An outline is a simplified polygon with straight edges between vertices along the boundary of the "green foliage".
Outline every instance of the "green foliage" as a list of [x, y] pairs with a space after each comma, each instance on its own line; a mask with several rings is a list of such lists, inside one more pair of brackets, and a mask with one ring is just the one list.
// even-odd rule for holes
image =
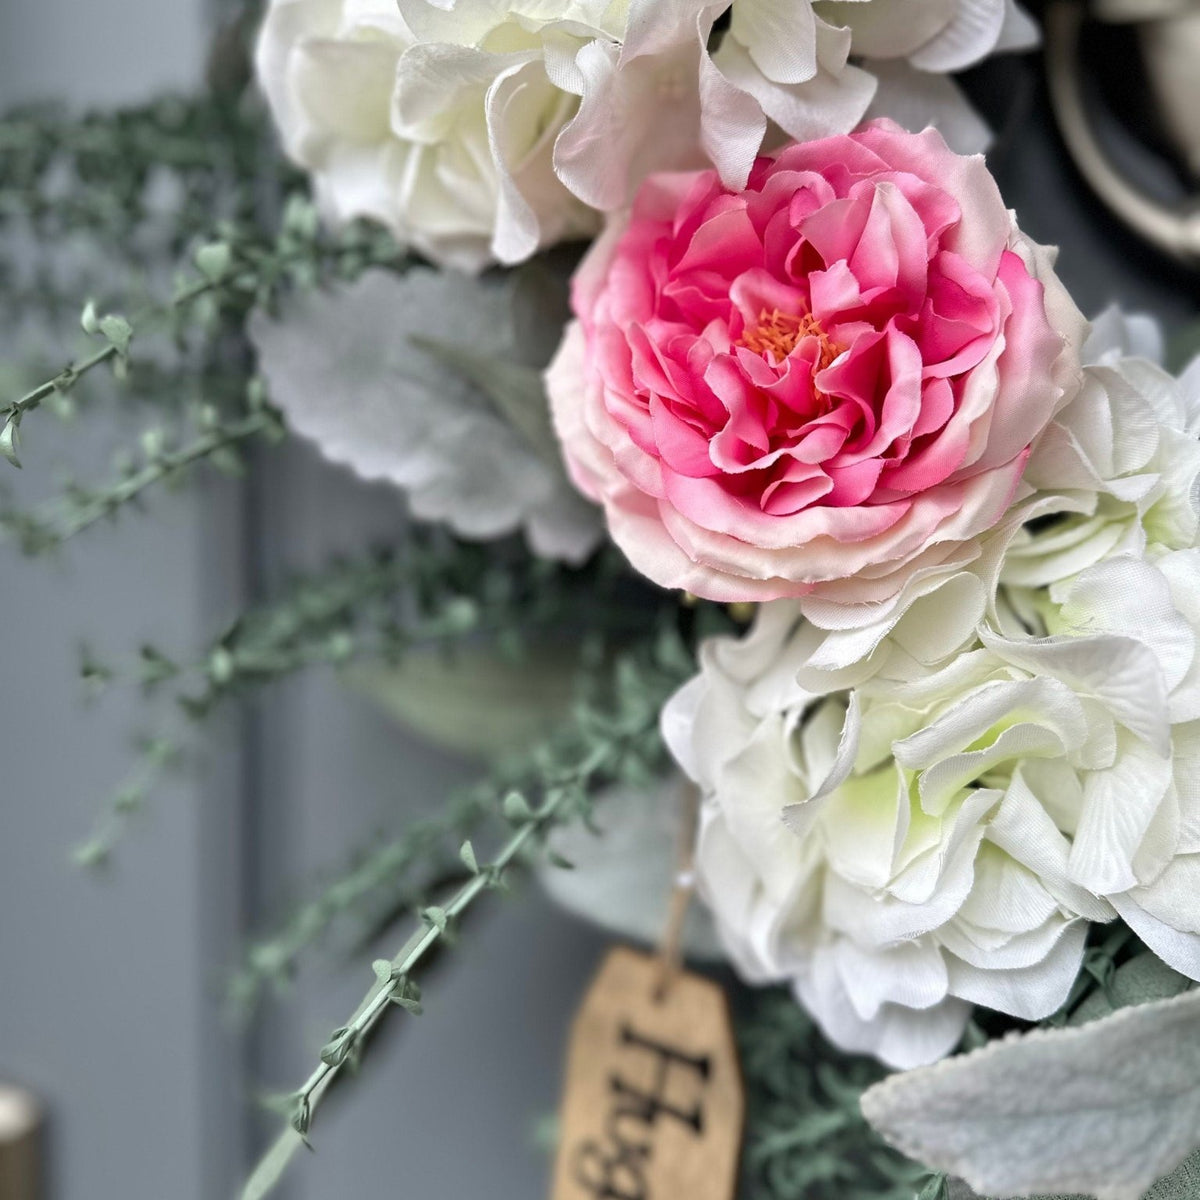
[[[396, 837], [381, 841], [359, 854], [349, 867], [302, 902], [281, 926], [251, 946], [229, 988], [229, 1000], [236, 1010], [246, 1012], [266, 991], [286, 988], [304, 954], [323, 941], [335, 925], [349, 923], [361, 933], [386, 924], [397, 913], [421, 905], [430, 891], [480, 871], [472, 839], [481, 831], [523, 824], [532, 814], [529, 796], [541, 793], [594, 747], [605, 747], [623, 739], [630, 727], [645, 731], [646, 742], [604, 770], [597, 768], [593, 782], [654, 778], [663, 765], [663, 751], [657, 736], [657, 715], [663, 699], [690, 672], [692, 659], [677, 637], [668, 631], [591, 665], [578, 678], [579, 699], [560, 731], [499, 761], [484, 778], [449, 797], [437, 814], [412, 823]], [[592, 576], [563, 572], [557, 586], [569, 585], [559, 616], [571, 616], [580, 591], [598, 599], [597, 590], [584, 582]], [[644, 633], [663, 630], [672, 610], [666, 608], [645, 623]], [[522, 587], [509, 592], [518, 608], [524, 603]], [[554, 586], [541, 593], [539, 603], [545, 605], [555, 594]], [[623, 606], [612, 611], [629, 614]]]
[[[6, 113], [0, 123], [0, 234], [17, 225], [48, 245], [81, 234], [121, 247], [122, 253], [135, 257], [161, 254], [163, 246], [136, 236], [155, 224], [167, 232], [167, 251], [181, 252], [188, 240], [210, 227], [215, 217], [246, 217], [252, 212], [254, 187], [268, 168], [283, 180], [295, 178], [289, 168], [273, 164], [274, 156], [262, 154], [264, 139], [269, 136], [261, 111], [224, 96], [202, 94], [195, 96], [164, 96], [144, 105], [80, 115], [59, 104], [28, 105]], [[167, 205], [155, 189], [166, 176], [176, 183]]]
[[94, 868], [107, 866], [114, 850], [127, 827], [145, 808], [150, 794], [165, 773], [179, 765], [180, 750], [170, 739], [149, 737], [139, 740], [137, 764], [126, 780], [121, 784], [87, 840], [77, 846], [72, 855], [79, 865]]
[[115, 517], [154, 486], [176, 480], [191, 467], [204, 463], [227, 473], [239, 473], [243, 466], [237, 447], [257, 436], [273, 442], [283, 437], [283, 427], [276, 414], [261, 404], [241, 415], [227, 419], [215, 408], [205, 405], [195, 414], [198, 425], [193, 437], [179, 445], [171, 445], [156, 427], [143, 433], [140, 462], [127, 457], [119, 465], [117, 477], [99, 486], [70, 485], [61, 495], [33, 511], [0, 508], [0, 528], [15, 538], [25, 554], [37, 555], [45, 553], [101, 521]]
[[147, 330], [164, 329], [181, 339], [191, 319], [208, 325], [218, 316], [240, 325], [253, 307], [272, 307], [288, 287], [310, 288], [335, 279], [351, 280], [372, 265], [402, 266], [406, 259], [389, 235], [372, 226], [354, 225], [334, 235], [323, 231], [311, 202], [297, 194], [286, 204], [279, 229], [267, 235], [256, 228], [231, 222], [218, 225], [214, 236], [204, 240], [197, 251], [199, 265], [181, 275], [171, 296], [130, 316], [113, 311], [100, 316], [93, 302], [86, 306], [80, 323], [85, 333], [104, 344], [93, 352], [64, 366], [47, 379], [0, 408], [0, 446], [14, 443], [23, 420], [51, 397], [68, 395], [88, 373], [109, 364], [122, 379], [130, 367], [132, 342]]
[[479, 866], [443, 904], [425, 906], [419, 913], [417, 928], [392, 958], [374, 964], [375, 982], [351, 1018], [333, 1033], [319, 1055], [320, 1063], [294, 1095], [291, 1126], [266, 1154], [248, 1182], [244, 1195], [263, 1196], [277, 1182], [295, 1150], [308, 1136], [314, 1115], [329, 1087], [356, 1050], [360, 1051], [376, 1024], [392, 1006], [412, 1011], [419, 998], [412, 976], [435, 948], [446, 943], [458, 922], [481, 896], [504, 886], [509, 871], [531, 853], [553, 825], [586, 816], [592, 789], [607, 780], [652, 777], [662, 766], [663, 751], [657, 728], [658, 711], [665, 697], [681, 681], [680, 664], [691, 664], [690, 654], [677, 638], [666, 632], [652, 644], [621, 655], [593, 699], [580, 704], [569, 727], [530, 755], [538, 786], [525, 794], [512, 788], [513, 768], [487, 785], [512, 831], [488, 864]]
[[746, 1145], [743, 1158], [742, 1200], [914, 1200], [929, 1172], [887, 1147], [865, 1123], [858, 1105], [862, 1092], [886, 1073], [874, 1060], [838, 1053], [825, 1040], [793, 998], [784, 991], [770, 990], [755, 995], [737, 1030], [748, 1101]]

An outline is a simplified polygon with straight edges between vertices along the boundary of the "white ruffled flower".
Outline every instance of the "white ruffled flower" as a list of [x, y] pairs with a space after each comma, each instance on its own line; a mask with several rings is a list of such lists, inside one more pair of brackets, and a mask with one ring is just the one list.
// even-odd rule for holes
[[1161, 368], [1162, 334], [1155, 320], [1110, 308], [1095, 318], [1080, 356], [1085, 365], [1079, 390], [1034, 445], [1020, 489], [1007, 516], [985, 535], [920, 568], [897, 597], [884, 604], [851, 606], [806, 597], [801, 603], [809, 625], [802, 635], [808, 648], [801, 682], [817, 690], [851, 685], [906, 657], [929, 669], [969, 645], [986, 615], [1007, 633], [1040, 626], [1036, 609], [1086, 567], [1119, 554], [1145, 555], [1193, 547], [1200, 536], [1200, 358], [1176, 379]]
[[517, 261], [557, 241], [593, 234], [597, 216], [568, 192], [553, 172], [554, 137], [573, 114], [577, 103], [547, 79], [540, 51], [512, 43], [493, 53], [469, 48], [419, 45], [392, 0], [272, 0], [258, 41], [256, 68], [288, 155], [312, 174], [315, 194], [325, 219], [336, 225], [362, 216], [382, 223], [401, 241], [438, 262], [475, 272], [494, 260]]
[[706, 795], [698, 859], [700, 885], [733, 960], [752, 982], [786, 980], [836, 1044], [907, 1068], [952, 1050], [972, 1003], [1034, 1021], [1061, 1005], [1079, 968], [1087, 922], [1122, 917], [1166, 963], [1200, 980], [1200, 573], [1200, 549], [1165, 552], [1152, 562], [1121, 554], [1084, 569], [1042, 606], [1045, 636], [1004, 636], [985, 626], [971, 648], [932, 672], [897, 648], [878, 672], [852, 690], [813, 691], [812, 636], [793, 602], [765, 605], [750, 636], [706, 645], [700, 673], [666, 707], [663, 728], [674, 755]]
[[[315, 443], [324, 455], [368, 480], [385, 480], [405, 490], [416, 517], [445, 522], [465, 537], [491, 539], [522, 528], [535, 554], [580, 562], [600, 543], [603, 528], [598, 512], [568, 484], [554, 440], [538, 369], [547, 359], [556, 323], [522, 302], [527, 295], [539, 307], [544, 303], [547, 284], [522, 292], [515, 276], [477, 280], [418, 267], [403, 275], [378, 270], [366, 273], [357, 283], [326, 292], [309, 292], [290, 299], [278, 320], [256, 312], [249, 328], [272, 399], [295, 431]], [[487, 371], [492, 388], [508, 383], [508, 409], [492, 402], [469, 373], [472, 363]]]
[[[807, 140], [849, 130], [867, 115], [889, 115], [918, 127], [938, 122], [959, 150], [979, 150], [987, 131], [951, 83], [932, 74], [958, 70], [992, 52], [1034, 44], [1036, 29], [1009, 0], [960, 0], [902, 5], [886, 0], [624, 0], [434, 0], [398, 0], [401, 13], [432, 59], [469, 49], [499, 55], [518, 45], [541, 51], [548, 79], [577, 101], [578, 109], [559, 133], [554, 158], [556, 171], [572, 192], [599, 210], [622, 207], [646, 173], [714, 164], [730, 187], [742, 187], [765, 138]], [[879, 61], [878, 72], [851, 64], [851, 55]], [[710, 55], [716, 23], [727, 16], [728, 24]]]
[[[460, 0], [272, 0], [257, 47], [257, 71], [290, 157], [311, 172], [322, 211], [334, 222], [369, 216], [436, 261], [475, 271], [489, 261], [516, 262], [557, 241], [595, 233], [596, 212], [622, 207], [646, 173], [715, 164], [730, 187], [744, 187], [754, 156], [783, 137], [804, 140], [850, 130], [866, 116], [889, 115], [914, 129], [937, 123], [955, 149], [972, 153], [986, 144], [987, 129], [945, 75], [993, 52], [1033, 44], [1034, 29], [1009, 0], [816, 0]], [[729, 23], [710, 55], [716, 23], [727, 16]]]
[[1151, 561], [1124, 554], [1102, 560], [1054, 588], [1055, 601], [1045, 600], [1038, 609], [1050, 636], [1009, 638], [987, 632], [984, 637], [995, 654], [1041, 679], [1063, 683], [1083, 702], [1091, 720], [1103, 716], [1102, 737], [1096, 744], [1100, 760], [1073, 780], [1068, 774], [1038, 794], [1038, 801], [1070, 844], [1067, 869], [1072, 882], [1107, 900], [1143, 940], [1170, 966], [1194, 979], [1200, 979], [1200, 673], [1200, 549], [1154, 551]]
[[744, 642], [718, 641], [704, 648], [701, 673], [672, 700], [664, 715], [664, 731], [675, 755], [706, 796], [697, 859], [701, 893], [713, 909], [727, 949], [745, 977], [758, 982], [787, 980], [832, 1041], [848, 1051], [873, 1053], [894, 1067], [908, 1068], [948, 1054], [961, 1037], [972, 1003], [1028, 1019], [1044, 1018], [1063, 1003], [1080, 966], [1087, 919], [1111, 919], [1113, 909], [1070, 879], [1068, 845], [1036, 797], [1096, 761], [1106, 721], [1062, 686], [1035, 678], [984, 648], [962, 655], [945, 668], [907, 680], [878, 675], [853, 692], [811, 693], [793, 681], [803, 658], [794, 603], [765, 605], [755, 630]]
[[1177, 379], [1160, 367], [1161, 336], [1155, 322], [1109, 309], [1097, 319], [1084, 349], [1084, 385], [1037, 442], [1023, 481], [1034, 495], [1020, 503], [1027, 522], [1007, 548], [1000, 577], [1011, 602], [1018, 606], [1038, 602], [1028, 589], [1049, 587], [1052, 596], [1085, 567], [1121, 554], [1150, 555], [1196, 546], [1200, 525], [1196, 499], [1200, 481], [1200, 359]]

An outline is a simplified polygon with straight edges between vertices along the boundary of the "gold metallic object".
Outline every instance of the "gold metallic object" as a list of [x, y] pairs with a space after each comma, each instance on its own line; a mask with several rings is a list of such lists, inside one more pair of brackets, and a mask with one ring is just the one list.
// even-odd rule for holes
[[41, 1167], [41, 1133], [43, 1120], [40, 1107], [29, 1093], [17, 1087], [0, 1083], [0, 1200], [40, 1200], [43, 1195]]
[[[1046, 13], [1046, 60], [1051, 101], [1066, 144], [1082, 174], [1110, 209], [1137, 233], [1163, 251], [1192, 266], [1200, 266], [1200, 195], [1175, 206], [1147, 195], [1116, 168], [1096, 137], [1087, 111], [1079, 53], [1081, 31], [1087, 14], [1082, 0], [1055, 0]], [[1146, 67], [1166, 132], [1195, 180], [1200, 184], [1200, 4], [1195, 0], [1096, 0], [1091, 13], [1100, 20], [1136, 24]]]

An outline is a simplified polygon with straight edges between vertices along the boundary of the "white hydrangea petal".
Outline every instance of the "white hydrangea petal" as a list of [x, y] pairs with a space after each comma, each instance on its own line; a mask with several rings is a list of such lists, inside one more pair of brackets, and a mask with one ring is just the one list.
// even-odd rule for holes
[[1200, 934], [1182, 931], [1152, 915], [1134, 899], [1135, 893], [1130, 892], [1109, 897], [1118, 914], [1140, 939], [1167, 965], [1191, 979], [1200, 982]]
[[1081, 351], [1081, 357], [1084, 364], [1105, 362], [1110, 363], [1121, 358], [1140, 357], [1157, 364], [1163, 361], [1165, 350], [1164, 338], [1160, 322], [1149, 314], [1127, 313], [1114, 302], [1092, 319], [1090, 331]]
[[832, 1042], [846, 1052], [873, 1054], [892, 1068], [904, 1070], [935, 1061], [951, 1051], [961, 1038], [971, 1009], [965, 1002], [951, 998], [927, 1009], [916, 1011], [891, 1004], [885, 1005], [874, 1019], [867, 1021], [858, 1016], [842, 982], [831, 952], [827, 950], [815, 955], [808, 969], [796, 976], [795, 993]]
[[1185, 431], [1194, 436], [1200, 435], [1200, 356], [1196, 356], [1181, 373], [1178, 381], [1185, 412]]
[[803, 842], [781, 820], [781, 810], [804, 797], [804, 788], [790, 769], [781, 744], [788, 737], [789, 725], [786, 720], [776, 717], [764, 720], [744, 748], [726, 764], [721, 774], [720, 785], [729, 832], [755, 864], [762, 888], [772, 900], [779, 902], [790, 892], [799, 863], [806, 857]]
[[950, 23], [933, 38], [909, 57], [912, 63], [920, 69], [933, 72], [949, 72], [961, 70], [979, 61], [994, 49], [1005, 26], [1007, 11], [1006, 0], [958, 0]]
[[1088, 927], [1083, 921], [1063, 922], [1055, 930], [1052, 947], [1044, 957], [1023, 968], [989, 969], [985, 966], [974, 965], [952, 956], [948, 965], [949, 987], [951, 994], [967, 1001], [1026, 1020], [1042, 1020], [1058, 1010], [1066, 1000], [1080, 970]]
[[717, 66], [704, 49], [699, 59], [701, 126], [701, 145], [725, 185], [734, 190], [744, 189], [748, 183], [750, 172], [767, 130], [767, 121], [763, 110], [753, 95], [735, 86]]
[[[874, 60], [904, 59], [934, 39], [953, 19], [958, 0], [892, 0], [888, 3], [878, 3], [873, 0], [828, 0], [822, 6], [823, 17], [833, 24], [847, 27], [851, 31], [853, 53]], [[883, 63], [872, 61], [872, 72]]]
[[340, 16], [338, 0], [277, 0], [267, 10], [255, 49], [255, 66], [259, 83], [270, 104], [286, 150], [290, 155], [296, 156], [312, 123], [305, 110], [303, 99], [292, 86], [290, 70], [294, 48], [303, 37], [330, 38], [337, 34]]
[[497, 75], [487, 90], [485, 106], [489, 145], [497, 168], [498, 195], [492, 249], [499, 262], [509, 264], [520, 263], [534, 253], [542, 241], [542, 232], [537, 213], [518, 185], [514, 174], [528, 157], [531, 149], [522, 129], [511, 120], [510, 112], [522, 105], [523, 93], [537, 86], [539, 73], [544, 76], [540, 63], [530, 58], [512, 65]]
[[1052, 677], [1066, 684], [1076, 694], [1097, 700], [1126, 728], [1164, 755], [1169, 754], [1170, 724], [1166, 685], [1158, 657], [1150, 647], [1133, 637], [1105, 634], [1096, 636], [1006, 639], [984, 629], [981, 634], [984, 644], [1008, 662], [1035, 675]]
[[[874, 97], [864, 116], [866, 120], [887, 116], [913, 133], [931, 125], [942, 134], [950, 148], [960, 154], [977, 154], [987, 150], [993, 141], [990, 128], [953, 79], [948, 76], [919, 71], [904, 59], [872, 60], [869, 70], [878, 82]], [[857, 9], [874, 8], [873, 0], [846, 0], [847, 4]]]
[[888, 1003], [919, 1010], [928, 1009], [942, 1002], [948, 995], [949, 979], [945, 959], [936, 946], [917, 941], [903, 943], [882, 949], [862, 948], [849, 939], [841, 939], [833, 945], [832, 958], [855, 1013], [862, 1021], [871, 1021], [877, 1018], [882, 1008]]
[[[389, 100], [395, 82], [398, 48], [394, 42], [379, 40], [352, 41], [310, 38], [298, 47], [292, 57], [289, 84], [312, 128], [321, 131], [322, 138], [366, 145], [376, 144], [386, 138], [388, 132]], [[354, 78], [360, 86], [348, 87], [347, 80]]]
[[1027, 50], [1035, 48], [1041, 44], [1041, 29], [1037, 22], [1014, 0], [1005, 0], [1005, 8], [1004, 21], [992, 52], [1001, 53]]
[[[1138, 641], [1153, 653], [1168, 692], [1186, 676], [1196, 652], [1196, 632], [1176, 607], [1167, 578], [1151, 564], [1129, 557], [1117, 557], [1093, 566], [1073, 581], [1061, 606], [1061, 619], [1065, 626], [1090, 635], [1106, 633], [1121, 637], [1135, 630]], [[1147, 704], [1154, 704], [1155, 695], [1147, 681], [1145, 694]]]
[[1090, 772], [1084, 783], [1084, 802], [1073, 842], [1069, 865], [1071, 879], [1100, 896], [1128, 890], [1138, 882], [1133, 870], [1133, 858], [1165, 794], [1172, 784], [1171, 762], [1143, 743], [1124, 733], [1121, 738], [1120, 752], [1114, 765], [1108, 769]]
[[961, 1040], [971, 1013], [970, 1005], [955, 997], [950, 997], [930, 1009], [917, 1011], [893, 1004], [882, 1010], [877, 1032], [874, 1053], [885, 1064], [899, 1070], [907, 1070], [937, 1061], [951, 1052]]
[[854, 885], [873, 891], [886, 888], [896, 871], [896, 858], [907, 829], [909, 798], [907, 785], [895, 769], [884, 769], [865, 776], [855, 776], [839, 787], [826, 806], [822, 828], [824, 848], [832, 870]]
[[737, 89], [755, 100], [763, 113], [795, 140], [807, 141], [851, 130], [861, 121], [875, 92], [876, 84], [874, 75], [851, 64], [836, 72], [821, 68], [813, 78], [801, 85], [783, 85], [772, 82], [757, 68], [746, 49], [733, 39], [727, 38], [713, 55], [713, 61], [723, 76]]
[[1042, 929], [1058, 909], [1057, 903], [1033, 872], [1000, 850], [989, 839], [976, 858], [974, 887], [958, 913], [956, 921], [968, 923], [980, 931], [989, 930], [1001, 935], [999, 940]]
[[421, 42], [477, 46], [487, 33], [506, 19], [511, 7], [505, 0], [469, 0], [465, 2], [438, 0], [392, 0], [414, 37]]
[[987, 838], [1015, 860], [1026, 865], [1064, 908], [1095, 921], [1112, 920], [1113, 912], [1109, 905], [1072, 881], [1069, 876], [1070, 843], [1057, 826], [1046, 806], [1026, 782], [1026, 770], [1022, 768], [1015, 772], [1003, 800], [988, 822]]
[[811, 0], [737, 0], [732, 9], [730, 35], [746, 48], [752, 60], [767, 79], [780, 84], [801, 84], [812, 78], [818, 69], [816, 23]]
[[[614, 44], [597, 40], [584, 45], [576, 60], [585, 84], [578, 112], [557, 139], [554, 155], [555, 170], [570, 190], [590, 206], [608, 212], [626, 205], [637, 183], [651, 171], [703, 166], [699, 145], [700, 113], [699, 88], [692, 85], [699, 72], [700, 48], [687, 45], [660, 59], [642, 58], [621, 66], [621, 50]], [[650, 123], [641, 118], [646, 111], [655, 111], [657, 119]]]

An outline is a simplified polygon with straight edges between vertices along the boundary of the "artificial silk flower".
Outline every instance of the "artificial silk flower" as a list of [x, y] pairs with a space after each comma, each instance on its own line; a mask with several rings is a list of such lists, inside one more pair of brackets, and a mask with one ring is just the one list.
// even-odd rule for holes
[[571, 475], [583, 492], [604, 505], [611, 534], [637, 568], [657, 583], [723, 602], [802, 597], [816, 622], [828, 629], [873, 627], [884, 610], [897, 620], [912, 590], [979, 556], [978, 538], [1002, 519], [1018, 490], [1032, 444], [1077, 390], [1084, 321], [1053, 272], [1051, 256], [1017, 230], [981, 158], [956, 156], [933, 129], [914, 135], [882, 120], [849, 135], [795, 145], [757, 163], [746, 191], [730, 191], [712, 171], [654, 176], [642, 187], [630, 217], [615, 219], [581, 264], [573, 285], [574, 321], [546, 379]]
[[[307, 292], [288, 299], [278, 317], [255, 313], [249, 329], [272, 398], [296, 433], [312, 441], [329, 460], [349, 467], [364, 479], [386, 481], [403, 489], [417, 518], [444, 522], [466, 538], [491, 539], [522, 529], [534, 554], [579, 563], [595, 549], [603, 534], [598, 512], [574, 493], [558, 461], [537, 369], [550, 355], [545, 333], [557, 323], [547, 317], [552, 286], [544, 276], [531, 288], [516, 274], [473, 281], [458, 274], [415, 268], [402, 275], [377, 269], [336, 290]], [[528, 387], [511, 386], [506, 408], [490, 400], [472, 363], [495, 379], [523, 380]], [[456, 355], [469, 354], [464, 371]]]
[[1087, 921], [1112, 919], [1113, 907], [1070, 877], [1070, 846], [1041, 800], [1101, 760], [1111, 722], [1057, 681], [1038, 678], [982, 647], [911, 679], [877, 675], [853, 691], [812, 692], [795, 683], [796, 635], [804, 626], [794, 602], [764, 605], [757, 626], [746, 639], [711, 641], [701, 652], [701, 673], [671, 700], [662, 722], [670, 750], [704, 793], [696, 878], [732, 960], [749, 982], [787, 982], [833, 1042], [844, 1050], [874, 1054], [893, 1067], [910, 1068], [952, 1051], [975, 1003], [1028, 1020], [1047, 1016], [1063, 1004], [1080, 967]]
[[499, 52], [419, 45], [391, 0], [271, 0], [255, 53], [257, 73], [288, 155], [312, 174], [314, 194], [324, 217], [334, 225], [365, 217], [384, 224], [399, 240], [440, 263], [473, 272], [496, 260], [516, 261], [543, 246], [593, 233], [597, 217], [558, 180], [553, 167], [554, 137], [575, 109], [575, 101], [548, 80], [539, 54], [511, 47]]
[[1070, 881], [1105, 899], [1161, 959], [1188, 977], [1200, 980], [1200, 915], [1195, 900], [1200, 879], [1200, 589], [1200, 549], [1168, 550], [1153, 548], [1146, 559], [1123, 552], [1102, 560], [1043, 593], [1030, 632], [1009, 637], [985, 628], [982, 637], [991, 652], [1050, 686], [1066, 688], [1081, 704], [1091, 730], [1094, 760], [1085, 764], [1068, 757], [1054, 766], [1059, 778], [1031, 788], [1040, 809], [1051, 818], [1068, 850], [1067, 871]]
[[[920, 6], [921, 20], [887, 0], [811, 4], [805, 0], [673, 0], [456, 0], [271, 0], [256, 50], [257, 73], [289, 156], [310, 172], [321, 211], [334, 224], [362, 216], [380, 221], [402, 241], [441, 263], [473, 271], [491, 262], [518, 263], [546, 245], [595, 233], [598, 210], [622, 207], [648, 172], [714, 163], [730, 185], [743, 186], [762, 143], [849, 130], [866, 115], [890, 114], [905, 122], [939, 124], [959, 149], [982, 149], [988, 131], [952, 83], [940, 74], [991, 52], [1028, 43], [1032, 29], [1007, 0], [945, 0]], [[852, 52], [878, 59], [873, 73], [849, 62]], [[895, 32], [897, 51], [878, 48]], [[713, 33], [722, 16], [730, 18], [727, 32]]]
[[[994, 51], [1034, 44], [1035, 28], [1008, 0], [958, 0], [898, 5], [888, 0], [818, 3], [807, 0], [537, 0], [398, 0], [401, 13], [431, 59], [469, 51], [499, 55], [517, 48], [543, 57], [547, 77], [577, 104], [558, 134], [554, 167], [569, 189], [596, 209], [611, 210], [624, 206], [641, 180], [652, 171], [714, 164], [729, 187], [743, 187], [764, 140], [805, 140], [852, 129], [878, 100], [876, 112], [941, 120], [974, 151], [987, 133], [953, 85], [928, 87], [929, 73], [956, 70]], [[851, 57], [880, 61], [882, 82], [873, 71], [851, 62]]]
[[931, 667], [969, 644], [986, 614], [998, 628], [1018, 632], [1042, 626], [1038, 608], [1052, 602], [1083, 569], [1121, 553], [1151, 557], [1196, 546], [1200, 531], [1196, 499], [1200, 486], [1200, 359], [1175, 379], [1161, 368], [1162, 334], [1153, 319], [1110, 308], [1095, 318], [1083, 349], [1082, 388], [1035, 442], [1017, 497], [1003, 520], [965, 552], [915, 572], [893, 602], [863, 606], [860, 612], [809, 597], [803, 602], [808, 624], [799, 640], [805, 648], [799, 679], [819, 692], [834, 684], [849, 686], [883, 669], [900, 670], [907, 659]]
[[1032, 589], [1049, 586], [1052, 594], [1089, 565], [1120, 554], [1155, 557], [1165, 551], [1195, 547], [1200, 531], [1196, 499], [1200, 483], [1200, 358], [1177, 379], [1161, 368], [1161, 337], [1155, 323], [1110, 309], [1097, 318], [1084, 350], [1083, 386], [1037, 442], [1024, 481], [1034, 494], [1024, 503], [1030, 517], [1006, 550], [1001, 575], [1006, 602], [1020, 606], [1038, 603]]

